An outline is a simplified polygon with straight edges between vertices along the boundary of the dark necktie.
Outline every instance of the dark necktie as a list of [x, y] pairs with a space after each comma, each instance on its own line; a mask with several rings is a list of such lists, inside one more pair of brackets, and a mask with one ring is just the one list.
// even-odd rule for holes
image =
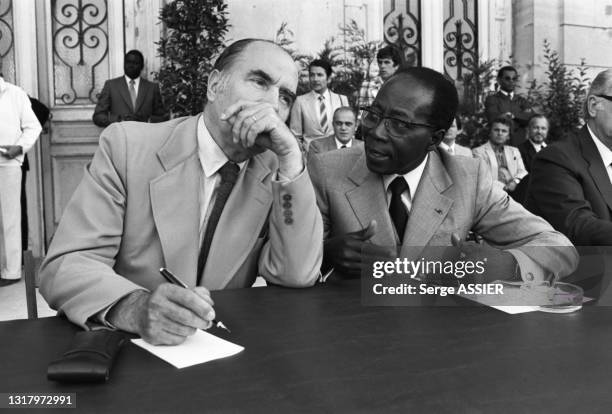
[[401, 199], [401, 195], [409, 188], [404, 178], [399, 176], [393, 180], [389, 186], [391, 193], [391, 201], [389, 205], [389, 211], [390, 215], [399, 237], [400, 242], [403, 240], [405, 227], [408, 219], [408, 213], [406, 207]]
[[199, 285], [203, 276], [203, 272], [214, 234], [217, 225], [225, 204], [229, 196], [238, 177], [239, 169], [238, 165], [231, 162], [227, 162], [220, 168], [218, 172], [221, 178], [221, 181], [217, 188], [215, 202], [208, 219], [202, 243], [199, 254], [197, 272], [198, 277], [197, 284]]
[[344, 149], [348, 147], [346, 145], [342, 145], [341, 148], [342, 149]]

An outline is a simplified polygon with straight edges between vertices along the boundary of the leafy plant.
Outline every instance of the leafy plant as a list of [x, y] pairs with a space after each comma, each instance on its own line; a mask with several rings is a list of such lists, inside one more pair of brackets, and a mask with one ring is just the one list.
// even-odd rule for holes
[[168, 3], [160, 10], [160, 19], [166, 28], [166, 32], [157, 43], [159, 56], [164, 60], [159, 72], [154, 74], [155, 78], [160, 84], [162, 96], [166, 105], [170, 110], [173, 116], [194, 115], [201, 112], [206, 101], [206, 95], [208, 75], [212, 70], [215, 58], [225, 46], [224, 39], [229, 27], [227, 13], [227, 6], [223, 0], [176, 0]]
[[546, 115], [550, 123], [549, 139], [559, 140], [575, 134], [583, 123], [583, 102], [586, 95], [589, 79], [586, 75], [587, 67], [583, 58], [577, 69], [577, 73], [561, 62], [559, 55], [551, 46], [548, 40], [544, 40], [544, 58], [547, 67], [545, 80], [540, 86], [534, 81], [529, 89], [530, 99], [540, 104], [541, 112]]

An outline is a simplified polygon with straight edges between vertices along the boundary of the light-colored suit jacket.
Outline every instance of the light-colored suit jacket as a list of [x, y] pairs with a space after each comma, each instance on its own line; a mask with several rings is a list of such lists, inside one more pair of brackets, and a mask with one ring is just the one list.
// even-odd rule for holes
[[405, 230], [404, 239], [400, 241], [390, 218], [382, 176], [367, 169], [365, 155], [360, 148], [351, 148], [340, 154], [339, 150], [313, 156], [309, 169], [323, 219], [325, 239], [366, 228], [372, 219], [377, 221], [378, 230], [370, 242], [385, 246], [401, 246], [402, 257], [412, 257], [419, 252], [410, 246], [450, 246], [453, 232], [464, 240], [471, 230], [482, 236], [488, 244], [501, 249], [508, 249], [520, 263], [522, 254], [529, 257], [547, 273], [566, 275], [574, 269], [577, 263], [577, 255], [574, 249], [533, 249], [529, 246], [572, 246], [567, 238], [554, 230], [547, 222], [527, 211], [493, 183], [484, 163], [473, 158], [453, 156], [444, 152], [432, 151], [413, 199], [412, 209]]
[[[320, 123], [318, 113], [319, 107], [318, 94], [312, 91], [298, 97], [294, 103], [291, 111], [290, 124], [291, 129], [298, 139], [303, 140], [308, 144], [312, 139], [324, 137], [332, 131], [332, 121], [331, 116], [328, 122], [329, 131], [323, 131]], [[330, 96], [331, 114], [339, 107], [350, 105], [346, 96], [337, 94], [329, 90]]]
[[[462, 156], [473, 157], [472, 150], [469, 148], [455, 143], [454, 146], [454, 155], [458, 155]], [[441, 145], [440, 146], [440, 150], [448, 152], [448, 150]]]
[[[190, 286], [195, 286], [199, 244], [200, 207], [199, 202], [201, 168], [196, 135], [198, 117], [177, 119], [157, 125], [132, 122], [116, 123], [103, 131], [98, 149], [81, 182], [67, 206], [41, 270], [41, 292], [52, 307], [63, 312], [75, 323], [83, 325], [87, 319], [136, 289], [152, 290], [165, 280], [159, 274], [159, 267], [167, 267]], [[307, 170], [291, 182], [276, 182], [278, 162], [273, 152], [267, 151], [250, 159], [242, 171], [224, 208], [216, 229], [204, 271], [203, 285], [211, 290], [251, 286], [258, 273], [274, 284], [297, 287], [313, 285], [318, 275], [322, 256], [322, 223]]]
[[106, 81], [98, 99], [92, 119], [95, 124], [101, 127], [107, 127], [110, 123], [119, 121], [127, 115], [131, 115], [134, 121], [147, 122], [161, 122], [168, 119], [168, 114], [163, 104], [158, 83], [151, 82], [144, 78], [140, 78], [135, 108], [133, 107], [130, 96], [129, 89], [124, 76], [122, 76]]
[[[509, 145], [504, 145], [504, 152], [509, 172], [513, 179], [518, 179], [520, 180], [528, 174], [526, 170], [519, 149]], [[486, 143], [473, 149], [472, 151], [475, 158], [479, 158], [485, 161], [494, 180], [497, 180], [498, 176], [498, 162], [493, 148], [489, 141]], [[501, 183], [502, 187], [507, 183]]]
[[[310, 157], [315, 154], [319, 153], [326, 152], [338, 149], [336, 144], [335, 135], [331, 135], [323, 138], [316, 139], [310, 142], [308, 156]], [[351, 147], [363, 147], [363, 141], [353, 138], [352, 142]]]

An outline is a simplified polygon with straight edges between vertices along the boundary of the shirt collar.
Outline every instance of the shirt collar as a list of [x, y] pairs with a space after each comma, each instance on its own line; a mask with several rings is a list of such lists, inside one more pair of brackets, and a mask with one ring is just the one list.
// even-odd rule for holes
[[4, 79], [0, 75], [0, 93], [4, 92], [4, 91], [6, 88], [6, 83]]
[[337, 150], [338, 149], [340, 149], [343, 145], [347, 147], [345, 148], [349, 148], [352, 147], [353, 138], [346, 143], [343, 143], [340, 141], [334, 136], [334, 138]]
[[[198, 152], [199, 159], [205, 176], [209, 178], [217, 172], [229, 160], [223, 151], [212, 137], [204, 122], [204, 118], [201, 114], [198, 120], [197, 130]], [[245, 165], [247, 161], [238, 164], [241, 171]]]
[[546, 142], [536, 143], [530, 140], [529, 141], [532, 146], [536, 151], [537, 152], [543, 148], [544, 148], [547, 146]]
[[499, 91], [504, 95], [510, 97], [508, 98], [512, 99], [514, 95], [514, 92], [507, 92], [501, 89]]
[[601, 142], [596, 136], [589, 126], [587, 125], [588, 130], [590, 135], [594, 142], [603, 161], [605, 169], [609, 167], [612, 162], [612, 151]]
[[[428, 160], [429, 154], [427, 154], [423, 161], [414, 169], [402, 175], [409, 187], [410, 197], [411, 200], [414, 200], [414, 196], [417, 189], [426, 165]], [[389, 186], [394, 179], [400, 175], [397, 174], [383, 176], [383, 182], [386, 190], [389, 191]]]
[[[140, 80], [140, 76], [134, 79], [134, 85], [135, 89], [138, 89], [139, 84]], [[129, 88], [130, 82], [132, 79], [127, 76], [127, 75], [124, 75], [124, 77]]]
[[449, 145], [442, 141], [441, 143], [440, 141], [439, 147], [445, 151], [454, 150], [455, 144], [456, 143]]

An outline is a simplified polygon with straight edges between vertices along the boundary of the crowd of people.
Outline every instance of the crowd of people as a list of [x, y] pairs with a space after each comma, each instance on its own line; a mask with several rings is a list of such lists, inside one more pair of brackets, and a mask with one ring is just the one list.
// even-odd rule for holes
[[[177, 344], [200, 328], [207, 329], [216, 316], [211, 291], [233, 287], [250, 287], [258, 274], [274, 285], [309, 287], [332, 271], [334, 277], [359, 277], [372, 257], [393, 258], [409, 254], [410, 246], [453, 246], [466, 255], [487, 255], [492, 273], [517, 281], [536, 282], [565, 277], [576, 269], [578, 257], [573, 245], [612, 245], [612, 70], [602, 72], [594, 79], [585, 101], [586, 124], [578, 137], [547, 146], [548, 120], [534, 111], [515, 91], [517, 72], [513, 67], [501, 67], [497, 79], [500, 90], [486, 100], [490, 141], [472, 150], [454, 142], [461, 128], [456, 87], [445, 76], [431, 69], [405, 66], [392, 46], [381, 49], [377, 56], [382, 84], [357, 108], [350, 107], [348, 98], [328, 89], [333, 68], [323, 59], [309, 65], [310, 93], [295, 97], [299, 73], [290, 55], [272, 42], [248, 38], [231, 44], [220, 54], [208, 79], [206, 104], [199, 115], [170, 120], [162, 104], [158, 86], [140, 77], [145, 59], [137, 50], [125, 55], [125, 76], [106, 81], [93, 116], [94, 123], [104, 127], [95, 155], [66, 209], [40, 270], [41, 292], [50, 305], [87, 330], [99, 326], [137, 333], [150, 343]], [[4, 193], [14, 193], [19, 180], [11, 178], [11, 190], [3, 184], [41, 129], [25, 127], [33, 120], [27, 113], [10, 136], [0, 135], [0, 175], [3, 218], [12, 203]], [[157, 269], [169, 268], [191, 288], [186, 289], [167, 283]], [[3, 262], [2, 279], [20, 277], [14, 258]], [[4, 236], [4, 248], [15, 243]], [[548, 246], [543, 254], [532, 246]]]

